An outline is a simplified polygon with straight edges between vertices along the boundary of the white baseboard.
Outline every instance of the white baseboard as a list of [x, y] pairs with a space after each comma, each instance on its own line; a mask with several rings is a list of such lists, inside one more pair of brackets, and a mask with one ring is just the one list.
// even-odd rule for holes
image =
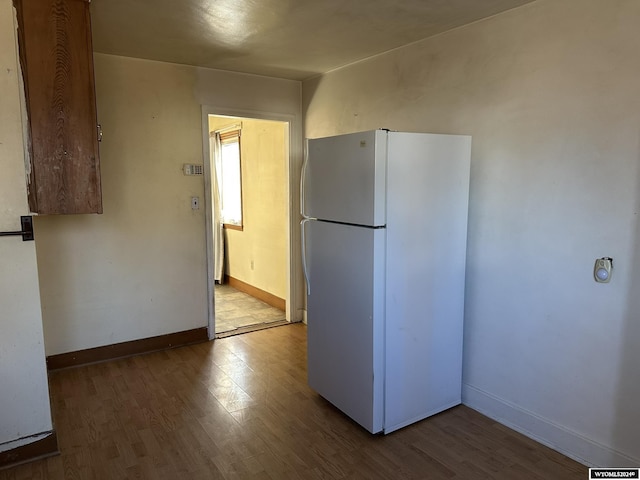
[[640, 465], [640, 461], [592, 440], [514, 404], [468, 384], [463, 384], [462, 393], [462, 403], [467, 406], [530, 438], [559, 452], [583, 464], [593, 467], [636, 467]]

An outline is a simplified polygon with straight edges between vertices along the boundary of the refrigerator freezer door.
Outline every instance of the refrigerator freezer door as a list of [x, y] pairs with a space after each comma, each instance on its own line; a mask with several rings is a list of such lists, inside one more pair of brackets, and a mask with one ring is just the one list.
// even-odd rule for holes
[[358, 225], [377, 226], [384, 226], [386, 222], [385, 209], [387, 131], [378, 130], [366, 132], [309, 140], [308, 145], [308, 157], [305, 170], [304, 193], [305, 215], [315, 218]]
[[373, 434], [383, 429], [383, 374], [384, 257], [385, 230], [329, 223], [318, 221], [310, 221], [307, 226], [307, 249], [310, 285], [310, 294], [307, 301], [308, 337], [308, 381], [310, 386], [331, 403]]

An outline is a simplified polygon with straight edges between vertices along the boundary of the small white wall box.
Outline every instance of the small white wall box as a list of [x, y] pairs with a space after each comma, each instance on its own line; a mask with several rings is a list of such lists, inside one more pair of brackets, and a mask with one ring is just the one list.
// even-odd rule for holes
[[611, 276], [613, 263], [613, 259], [609, 257], [603, 257], [599, 259], [596, 259], [594, 269], [594, 278], [596, 282], [601, 283], [609, 283]]

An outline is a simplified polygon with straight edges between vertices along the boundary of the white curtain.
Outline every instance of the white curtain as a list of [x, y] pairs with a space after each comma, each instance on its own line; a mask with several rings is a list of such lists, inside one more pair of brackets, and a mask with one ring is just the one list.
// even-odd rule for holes
[[221, 198], [218, 179], [221, 177], [221, 140], [220, 133], [216, 132], [210, 138], [210, 149], [212, 157], [212, 181], [213, 215], [213, 237], [214, 259], [214, 280], [218, 283], [223, 283], [224, 277], [224, 252], [225, 248], [224, 241], [224, 232], [221, 214]]

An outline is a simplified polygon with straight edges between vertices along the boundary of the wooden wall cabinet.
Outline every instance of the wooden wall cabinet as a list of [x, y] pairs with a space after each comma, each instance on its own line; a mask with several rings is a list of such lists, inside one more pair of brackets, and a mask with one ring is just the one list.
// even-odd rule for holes
[[30, 166], [28, 173], [28, 197], [30, 210], [35, 213], [48, 214], [102, 213], [102, 201], [98, 142], [99, 128], [97, 124], [89, 0], [14, 0], [18, 19], [18, 41], [25, 88], [28, 117]]

